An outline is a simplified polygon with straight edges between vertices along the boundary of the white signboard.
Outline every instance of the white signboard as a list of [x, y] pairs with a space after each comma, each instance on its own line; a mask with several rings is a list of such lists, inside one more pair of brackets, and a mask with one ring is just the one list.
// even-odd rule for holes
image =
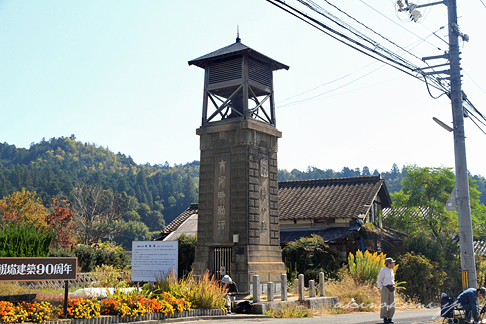
[[167, 275], [173, 272], [177, 278], [178, 266], [178, 241], [132, 241], [132, 269], [131, 280], [135, 282], [155, 282], [157, 278], [165, 277]]

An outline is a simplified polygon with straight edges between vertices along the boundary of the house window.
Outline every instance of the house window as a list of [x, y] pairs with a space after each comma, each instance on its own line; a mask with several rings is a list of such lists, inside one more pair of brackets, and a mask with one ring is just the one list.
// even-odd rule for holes
[[372, 204], [368, 214], [368, 220], [373, 224], [379, 227], [379, 209], [378, 204], [377, 202], [373, 202], [373, 204]]

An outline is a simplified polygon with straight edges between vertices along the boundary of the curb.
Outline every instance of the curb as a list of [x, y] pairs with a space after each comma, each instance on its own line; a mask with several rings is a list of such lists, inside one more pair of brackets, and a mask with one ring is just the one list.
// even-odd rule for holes
[[[232, 319], [236, 320], [247, 319], [266, 319], [271, 317], [267, 315], [251, 315], [234, 314], [236, 315], [228, 314], [230, 315], [214, 316], [198, 316], [179, 318], [168, 318], [162, 321], [159, 321], [159, 323], [180, 323], [192, 321], [205, 320], [212, 320], [210, 321], [219, 320], [223, 320]], [[139, 324], [142, 322], [137, 322], [137, 324]]]

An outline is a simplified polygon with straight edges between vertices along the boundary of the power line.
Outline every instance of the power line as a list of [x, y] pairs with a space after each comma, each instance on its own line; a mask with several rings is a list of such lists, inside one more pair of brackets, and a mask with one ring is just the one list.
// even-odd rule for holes
[[465, 103], [466, 103], [479, 115], [486, 121], [486, 117], [480, 112], [479, 111], [470, 101], [467, 97], [465, 93], [463, 91], [463, 96]]
[[[450, 97], [450, 89], [451, 85], [448, 83], [444, 84], [443, 81], [449, 79], [432, 76], [432, 74], [440, 74], [441, 72], [435, 72], [433, 67], [428, 66], [436, 73], [425, 73], [422, 69], [395, 53], [382, 46], [370, 38], [364, 35], [343, 21], [328, 12], [314, 3], [310, 0], [296, 0], [299, 2], [324, 17], [328, 19], [360, 39], [372, 45], [372, 48], [357, 40], [340, 32], [302, 11], [288, 4], [281, 0], [266, 0], [271, 3], [329, 36], [350, 47], [376, 60], [393, 67], [413, 77], [426, 83], [427, 88], [429, 95], [436, 100], [445, 94]], [[344, 85], [312, 97], [289, 103], [278, 108], [294, 105], [298, 103], [311, 101], [324, 95], [346, 86], [376, 71], [375, 70]], [[323, 0], [338, 10], [370, 30], [372, 30], [332, 4], [327, 0]], [[430, 86], [442, 92], [440, 96], [433, 96], [430, 90]], [[484, 119], [484, 117], [468, 100], [467, 102], [473, 107], [474, 111]], [[414, 57], [419, 58], [407, 50], [389, 41]], [[424, 42], [426, 39], [418, 37]], [[386, 39], [378, 33], [374, 33]], [[378, 53], [377, 49], [382, 51]], [[433, 32], [432, 34], [438, 36]]]
[[[486, 132], [471, 118], [468, 119], [470, 120], [483, 132], [486, 136]], [[482, 123], [477, 117], [470, 113], [470, 112], [467, 108], [463, 108], [471, 115], [469, 116], [472, 116], [477, 119], [478, 119], [478, 121]]]
[[417, 58], [417, 59], [421, 59], [419, 57], [397, 44], [386, 37], [375, 31], [366, 25], [356, 19], [334, 5], [327, 0], [323, 0], [337, 10], [356, 22], [372, 32], [380, 37], [385, 40], [394, 45], [405, 52]]
[[[371, 44], [374, 48], [370, 48], [365, 45], [355, 41], [356, 44], [387, 59], [394, 61], [395, 63], [411, 69], [412, 64], [404, 59], [403, 57], [397, 55], [381, 45], [372, 39], [366, 36], [355, 29], [345, 22], [331, 14], [321, 7], [316, 4], [311, 0], [296, 0], [299, 2], [324, 17], [332, 21], [340, 27], [350, 32], [357, 37]], [[340, 33], [335, 30], [331, 28], [331, 31], [341, 35], [345, 34]], [[381, 54], [375, 50], [378, 49], [386, 54]], [[402, 48], [405, 52], [409, 52], [408, 51]], [[353, 18], [347, 14], [346, 14], [348, 17]], [[361, 25], [365, 26], [364, 24], [360, 23]], [[358, 20], [352, 18], [356, 21]], [[340, 9], [334, 6], [335, 8]], [[352, 39], [348, 37], [348, 39]]]
[[[304, 94], [317, 89], [323, 86], [336, 82], [364, 69], [369, 66], [374, 64], [377, 62], [373, 62], [353, 72], [326, 83], [320, 85], [311, 89], [305, 91], [298, 94], [285, 99], [278, 104], [282, 104], [276, 108], [282, 108], [309, 101], [315, 101], [311, 99], [313, 99], [329, 93], [348, 85], [360, 79], [373, 73], [384, 66], [384, 65], [370, 72], [363, 76], [348, 83], [343, 86], [330, 90], [313, 97], [307, 98], [301, 100], [295, 101], [285, 104], [283, 104], [286, 101]], [[365, 87], [363, 87], [349, 91], [340, 93], [335, 95], [340, 95], [346, 93], [352, 92], [356, 90], [359, 90], [380, 84], [397, 79], [397, 78], [378, 83]], [[406, 47], [414, 46], [412, 48], [419, 45], [423, 40], [418, 40], [419, 43], [414, 45], [414, 42]], [[429, 94], [433, 97], [432, 95], [429, 89]], [[433, 36], [430, 34], [428, 37]]]
[[[321, 99], [337, 96], [365, 89], [372, 87], [402, 78], [404, 76], [402, 76], [394, 78], [368, 85], [363, 87], [357, 88], [347, 91], [327, 96], [320, 98]], [[318, 100], [320, 99], [316, 99], [310, 100], [305, 99], [305, 100], [298, 101], [289, 103], [282, 106], [275, 107], [277, 108], [277, 109], [291, 106], [302, 103], [303, 102], [310, 102]], [[332, 92], [338, 89], [332, 89], [320, 95], [324, 95]]]
[[291, 99], [302, 95], [306, 93], [310, 92], [319, 88], [323, 86], [331, 84], [345, 78], [362, 70], [371, 65], [376, 63], [377, 62], [373, 62], [365, 66], [358, 70], [352, 72], [346, 75], [340, 77], [331, 81], [325, 83], [313, 88], [300, 93], [287, 98], [281, 101], [282, 102], [284, 102]]
[[486, 94], [486, 91], [473, 79], [472, 78], [465, 70], [463, 70], [464, 72], [468, 77], [482, 92]]
[[[345, 23], [341, 23], [332, 17], [326, 15], [325, 10], [319, 10], [303, 0], [297, 0], [309, 8], [335, 23], [342, 28], [365, 40], [373, 45], [373, 48], [370, 47], [337, 31], [329, 26], [281, 0], [266, 0], [269, 2], [307, 23], [335, 39], [366, 55], [391, 66], [413, 77], [422, 81], [422, 77], [428, 77], [430, 81], [429, 85], [439, 90], [447, 92], [448, 91], [441, 82], [440, 80], [432, 76], [428, 76], [417, 66], [408, 61], [385, 48], [378, 43], [374, 41], [354, 30], [350, 30]], [[379, 48], [383, 53], [375, 51]], [[420, 76], [413, 74], [417, 72]]]

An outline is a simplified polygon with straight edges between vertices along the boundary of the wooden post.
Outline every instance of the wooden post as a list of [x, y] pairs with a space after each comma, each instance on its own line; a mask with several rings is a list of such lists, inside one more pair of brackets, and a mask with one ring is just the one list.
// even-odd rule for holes
[[67, 319], [68, 307], [68, 303], [69, 285], [69, 281], [67, 280], [65, 280], [65, 284], [64, 301], [64, 319]]

